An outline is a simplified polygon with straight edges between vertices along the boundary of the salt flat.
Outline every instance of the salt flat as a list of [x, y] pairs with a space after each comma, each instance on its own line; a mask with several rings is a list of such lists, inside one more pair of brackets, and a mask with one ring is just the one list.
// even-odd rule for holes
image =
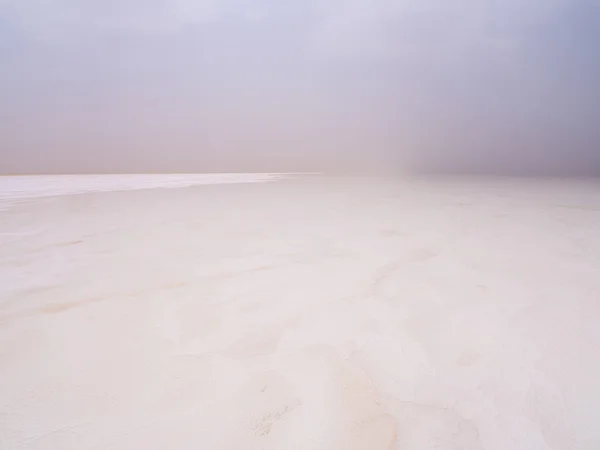
[[[109, 449], [278, 449], [368, 450], [391, 449], [580, 450], [600, 447], [600, 184], [586, 181], [457, 178], [373, 179], [296, 176], [263, 183], [215, 184], [168, 189], [110, 191], [109, 187], [55, 192], [61, 196], [22, 195], [0, 212], [0, 449], [54, 450]], [[14, 190], [1, 184], [6, 202]]]

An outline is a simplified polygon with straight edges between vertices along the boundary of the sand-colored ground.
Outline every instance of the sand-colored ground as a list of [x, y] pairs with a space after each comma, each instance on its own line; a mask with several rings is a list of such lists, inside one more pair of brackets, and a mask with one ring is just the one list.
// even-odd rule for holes
[[182, 449], [365, 450], [594, 450], [600, 445], [600, 184], [582, 181], [449, 179], [392, 180], [338, 179], [308, 176], [261, 184], [237, 184], [90, 194], [31, 199], [0, 212], [0, 450]]

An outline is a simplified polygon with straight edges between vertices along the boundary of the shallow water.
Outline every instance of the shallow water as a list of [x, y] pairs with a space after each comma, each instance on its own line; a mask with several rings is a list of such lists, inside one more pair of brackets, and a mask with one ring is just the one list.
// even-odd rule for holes
[[[308, 176], [263, 183], [215, 185], [31, 198], [0, 213], [0, 449], [58, 449], [404, 449], [600, 449], [600, 330], [600, 185], [587, 181], [447, 178], [413, 179], [348, 179]], [[110, 186], [109, 177], [95, 184]]]

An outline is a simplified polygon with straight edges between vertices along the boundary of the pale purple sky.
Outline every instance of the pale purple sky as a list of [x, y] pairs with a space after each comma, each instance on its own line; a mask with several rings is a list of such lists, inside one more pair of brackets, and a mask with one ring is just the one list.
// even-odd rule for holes
[[110, 172], [390, 170], [409, 173], [435, 171], [470, 173], [547, 174], [600, 174], [600, 3], [596, 0], [261, 0], [0, 0], [0, 172]]

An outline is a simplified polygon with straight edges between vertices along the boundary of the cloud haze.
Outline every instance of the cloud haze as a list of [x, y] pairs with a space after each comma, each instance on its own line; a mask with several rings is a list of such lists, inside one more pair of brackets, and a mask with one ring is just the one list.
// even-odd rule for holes
[[411, 173], [425, 171], [526, 174], [600, 174], [600, 130], [596, 123], [600, 113], [600, 3], [595, 0], [330, 0], [260, 1], [242, 0], [0, 0], [0, 170], [4, 172], [220, 171], [387, 170]]

